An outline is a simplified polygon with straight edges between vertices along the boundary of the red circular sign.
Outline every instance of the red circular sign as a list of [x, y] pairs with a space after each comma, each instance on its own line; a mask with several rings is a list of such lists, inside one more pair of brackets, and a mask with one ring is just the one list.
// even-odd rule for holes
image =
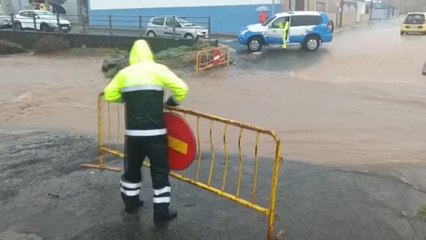
[[195, 158], [196, 154], [196, 141], [192, 130], [184, 118], [179, 115], [175, 113], [169, 112], [165, 112], [164, 115], [165, 124], [167, 129], [168, 135], [168, 156], [169, 168], [172, 170], [183, 170], [187, 168], [191, 165]]
[[214, 49], [212, 53], [213, 55], [213, 64], [216, 65], [220, 64], [221, 62], [222, 57], [221, 56], [221, 51], [216, 49], [215, 50]]

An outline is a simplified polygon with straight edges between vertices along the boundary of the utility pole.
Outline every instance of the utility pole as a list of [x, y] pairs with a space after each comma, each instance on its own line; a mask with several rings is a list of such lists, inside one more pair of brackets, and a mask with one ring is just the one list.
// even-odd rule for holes
[[343, 25], [343, 14], [344, 4], [344, 0], [341, 0], [340, 5], [339, 12], [340, 10], [339, 15], [340, 20], [339, 23], [339, 27], [341, 28]]
[[[398, 12], [400, 16], [402, 12], [402, 0], [399, 0], [399, 11]], [[425, 10], [426, 12], [426, 9]]]
[[275, 13], [275, 0], [272, 0], [272, 15], [276, 14]]
[[373, 0], [371, 0], [370, 7], [370, 23], [372, 21], [373, 13]]
[[391, 8], [390, 3], [391, 5], [390, 0], [388, 0], [388, 4], [386, 5], [388, 5], [387, 12], [387, 19], [391, 18], [390, 17], [390, 10]]

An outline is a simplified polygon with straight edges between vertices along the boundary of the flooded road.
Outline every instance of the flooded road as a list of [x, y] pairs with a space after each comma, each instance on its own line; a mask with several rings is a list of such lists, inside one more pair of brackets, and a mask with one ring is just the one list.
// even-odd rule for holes
[[[280, 186], [277, 229], [287, 229], [289, 239], [362, 239], [426, 239], [426, 224], [414, 216], [421, 204], [426, 202], [426, 124], [426, 77], [420, 73], [426, 58], [426, 36], [399, 36], [399, 21], [378, 22], [368, 27], [336, 33], [334, 42], [324, 46], [314, 53], [293, 49], [284, 52], [275, 48], [265, 48], [261, 54], [248, 54], [244, 47], [229, 43], [237, 48], [238, 58], [229, 70], [213, 70], [198, 77], [184, 72], [179, 73], [188, 83], [191, 89], [189, 98], [183, 107], [250, 123], [274, 130], [282, 137], [285, 161]], [[176, 182], [176, 205], [182, 215], [165, 230], [153, 227], [150, 201], [140, 221], [128, 223], [121, 216], [121, 204], [116, 188], [118, 174], [84, 171], [79, 168], [79, 163], [91, 161], [95, 158], [96, 110], [96, 96], [108, 82], [102, 77], [100, 69], [105, 52], [98, 52], [88, 55], [79, 51], [48, 57], [21, 55], [0, 58], [2, 77], [0, 83], [1, 175], [0, 239], [260, 239], [264, 237], [266, 223], [264, 218], [185, 184]], [[15, 132], [36, 129], [35, 133]], [[48, 222], [39, 222], [40, 218], [49, 218]]]

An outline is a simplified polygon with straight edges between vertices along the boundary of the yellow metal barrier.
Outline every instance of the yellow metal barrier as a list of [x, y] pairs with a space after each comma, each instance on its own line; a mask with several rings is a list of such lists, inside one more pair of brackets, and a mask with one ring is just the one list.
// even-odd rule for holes
[[199, 51], [197, 52], [196, 61], [196, 73], [197, 75], [200, 71], [219, 66], [223, 65], [228, 68], [230, 64], [230, 51], [229, 47], [220, 47], [216, 48]]
[[[168, 108], [167, 110], [181, 114], [195, 130], [197, 146], [197, 155], [196, 159], [190, 168], [181, 172], [171, 172], [170, 175], [175, 178], [211, 192], [268, 216], [268, 223], [267, 240], [273, 239], [275, 221], [276, 197], [281, 163], [282, 163], [280, 138], [272, 131], [236, 121], [179, 108]], [[120, 171], [121, 169], [105, 165], [104, 154], [108, 154], [122, 158], [125, 157], [122, 150], [124, 142], [124, 109], [122, 104], [114, 104], [106, 103], [103, 99], [103, 93], [98, 96], [98, 142], [99, 158], [97, 164], [82, 164], [81, 167], [115, 171]], [[270, 189], [269, 193], [258, 194], [258, 190], [266, 191]], [[227, 184], [229, 180], [236, 180], [233, 185]], [[261, 141], [264, 137], [267, 144], [262, 146]], [[218, 169], [222, 169], [221, 174], [215, 173]], [[262, 179], [258, 176], [262, 170]], [[204, 148], [206, 144], [208, 148], [206, 152]], [[247, 156], [246, 151], [252, 153]], [[149, 163], [144, 165], [149, 167]]]

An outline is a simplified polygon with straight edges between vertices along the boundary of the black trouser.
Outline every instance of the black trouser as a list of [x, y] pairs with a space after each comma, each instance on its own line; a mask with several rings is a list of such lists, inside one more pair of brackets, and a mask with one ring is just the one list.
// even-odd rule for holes
[[150, 167], [154, 196], [153, 200], [154, 206], [154, 212], [162, 214], [161, 213], [167, 210], [170, 204], [170, 200], [171, 192], [169, 178], [168, 154], [167, 135], [161, 135], [157, 136], [142, 137], [136, 136], [126, 136], [125, 141], [124, 173], [121, 180], [121, 195], [126, 207], [131, 208], [139, 206], [139, 199], [141, 176], [141, 168], [145, 157], [149, 157], [151, 169]]

